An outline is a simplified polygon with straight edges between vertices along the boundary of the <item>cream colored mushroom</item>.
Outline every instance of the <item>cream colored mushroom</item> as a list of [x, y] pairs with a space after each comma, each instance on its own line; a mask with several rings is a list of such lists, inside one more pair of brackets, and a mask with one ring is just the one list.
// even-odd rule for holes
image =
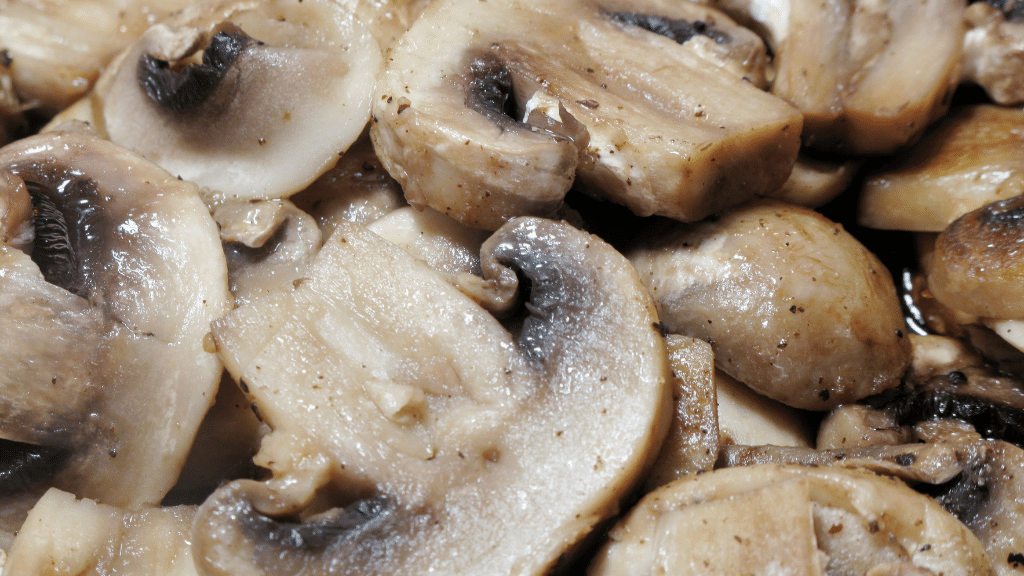
[[1002, 1], [992, 0], [987, 2], [974, 2], [968, 6], [964, 16], [969, 26], [964, 39], [962, 80], [979, 84], [994, 102], [1005, 105], [1024, 103], [1024, 10], [1019, 0]]
[[[696, 49], [608, 14], [599, 2], [588, 0], [481, 2], [474, 0], [446, 0], [432, 3], [393, 50], [377, 85], [371, 134], [378, 154], [414, 206], [429, 206], [474, 227], [494, 229], [513, 216], [528, 214], [551, 216], [577, 178], [586, 192], [622, 204], [640, 215], [658, 214], [693, 221], [758, 194], [772, 191], [784, 181], [796, 157], [801, 119], [793, 108], [755, 88]], [[637, 14], [672, 20], [644, 3], [632, 8]]]
[[845, 469], [768, 465], [722, 469], [709, 474], [684, 478], [647, 495], [611, 532], [608, 541], [587, 573], [591, 576], [646, 574], [783, 574], [832, 575], [896, 574], [995, 575], [979, 540], [932, 499], [917, 493], [899, 481]]
[[215, 227], [193, 184], [182, 182], [151, 163], [105, 140], [74, 132], [54, 132], [21, 140], [0, 150], [3, 244], [0, 248], [0, 321], [5, 335], [0, 350], [5, 368], [0, 375], [0, 437], [56, 449], [64, 454], [38, 482], [48, 483], [82, 496], [125, 507], [158, 503], [175, 482], [202, 417], [212, 402], [222, 369], [217, 357], [203, 349], [210, 322], [231, 308], [225, 262]]
[[372, 573], [419, 573], [544, 574], [602, 520], [612, 515], [654, 457], [666, 431], [670, 413], [665, 350], [651, 300], [628, 262], [601, 240], [558, 222], [519, 218], [495, 233], [481, 250], [484, 278], [517, 286], [517, 271], [531, 282], [527, 316], [519, 318], [515, 336], [426, 265], [357, 224], [340, 224], [295, 289], [239, 307], [214, 325], [213, 335], [227, 366], [272, 429], [255, 460], [274, 474], [269, 482], [235, 481], [222, 486], [202, 506], [196, 520], [195, 555], [202, 574], [316, 574], [350, 570]]
[[891, 277], [879, 260], [837, 224], [810, 210], [775, 202], [759, 202], [736, 208], [716, 218], [692, 225], [675, 225], [666, 232], [653, 233], [628, 255], [658, 304], [661, 319], [669, 331], [709, 340], [714, 348], [717, 367], [765, 396], [801, 409], [824, 410], [896, 386], [910, 362], [910, 346], [903, 333], [903, 317]]
[[119, 67], [107, 73], [113, 76], [102, 99], [102, 125], [112, 141], [136, 151], [176, 175], [223, 194], [225, 199], [284, 198], [302, 189], [335, 163], [339, 155], [359, 136], [369, 118], [369, 98], [381, 60], [379, 45], [362, 24], [340, 4], [329, 0], [276, 0], [258, 3], [244, 0], [205, 2], [193, 6], [170, 23], [153, 26], [133, 45]]

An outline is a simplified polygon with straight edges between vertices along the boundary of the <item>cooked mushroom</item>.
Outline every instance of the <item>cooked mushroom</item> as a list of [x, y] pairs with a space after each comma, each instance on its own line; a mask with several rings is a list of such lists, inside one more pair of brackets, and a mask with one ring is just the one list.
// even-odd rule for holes
[[918, 494], [899, 481], [840, 468], [762, 465], [718, 470], [709, 474], [686, 477], [647, 495], [616, 527], [588, 572], [589, 576], [644, 574], [723, 574], [754, 573], [856, 575], [900, 574], [995, 575], [982, 546], [967, 528], [930, 498]]
[[530, 281], [530, 301], [516, 337], [436, 273], [395, 246], [355, 224], [340, 224], [295, 290], [240, 307], [214, 325], [213, 334], [226, 365], [273, 431], [264, 440], [256, 462], [274, 473], [269, 482], [235, 481], [222, 486], [201, 508], [196, 520], [195, 553], [200, 570], [207, 574], [431, 573], [544, 574], [600, 521], [610, 516], [653, 458], [671, 418], [665, 349], [651, 301], [628, 261], [602, 241], [565, 224], [536, 219], [518, 219], [495, 233], [482, 248], [484, 277], [515, 286], [518, 272]]
[[792, 204], [813, 208], [822, 206], [835, 199], [848, 188], [861, 163], [854, 160], [835, 161], [818, 159], [802, 153], [798, 158], [789, 177], [781, 187], [767, 196]]
[[73, 494], [51, 488], [36, 504], [18, 535], [3, 568], [4, 573], [62, 576], [100, 576], [110, 574], [129, 576], [187, 576], [195, 573], [190, 543], [191, 524], [197, 508], [193, 506], [151, 508], [139, 511], [130, 511], [85, 499], [77, 501]]
[[717, 367], [762, 394], [799, 409], [824, 410], [897, 386], [910, 361], [910, 346], [903, 333], [903, 318], [892, 280], [886, 268], [841, 226], [808, 209], [768, 201], [745, 205], [696, 225], [678, 225], [665, 234], [654, 234], [628, 255], [657, 301], [662, 321], [671, 332], [707, 339], [714, 347]]
[[714, 381], [718, 402], [719, 437], [721, 446], [737, 444], [744, 445], [756, 445], [767, 444], [781, 446], [792, 446], [811, 447], [813, 436], [806, 422], [806, 415], [801, 412], [756, 392], [720, 370], [715, 369]]
[[913, 147], [870, 175], [864, 183], [858, 213], [858, 223], [871, 228], [939, 232], [959, 217], [993, 201], [1006, 199], [1024, 193], [1024, 161], [1020, 154], [1024, 139], [1020, 126], [1024, 123], [1024, 110], [988, 105], [974, 105], [957, 109], [938, 123]]
[[673, 388], [674, 417], [664, 443], [645, 484], [646, 492], [689, 474], [708, 472], [713, 469], [719, 451], [719, 403], [716, 395], [714, 361], [710, 345], [701, 340], [673, 335], [666, 335], [671, 372], [671, 380]]
[[369, 118], [369, 97], [381, 60], [379, 46], [367, 30], [339, 3], [328, 0], [279, 0], [257, 3], [238, 0], [226, 3], [206, 2], [191, 7], [171, 23], [152, 26], [133, 46], [113, 75], [103, 101], [102, 125], [112, 141], [143, 154], [172, 173], [233, 198], [282, 198], [301, 190], [334, 164], [338, 157], [359, 135]]
[[[612, 17], [592, 0], [527, 1], [481, 3], [474, 0], [445, 0], [432, 3], [391, 54], [375, 90], [372, 138], [386, 168], [402, 185], [411, 205], [432, 207], [471, 226], [493, 229], [515, 215], [552, 215], [577, 177], [586, 192], [624, 205], [641, 215], [658, 214], [692, 221], [756, 195], [774, 190], [786, 179], [797, 154], [801, 117], [789, 105], [755, 88], [695, 50], [630, 22], [637, 19]], [[646, 4], [634, 9], [643, 15]]]
[[964, 16], [969, 26], [964, 39], [962, 80], [976, 83], [982, 86], [993, 101], [1005, 105], [1024, 102], [1024, 7], [1019, 0], [989, 0], [976, 2], [969, 5]]
[[13, 86], [20, 104], [36, 110], [45, 117], [51, 116], [86, 94], [101, 71], [115, 55], [130, 44], [151, 25], [192, 4], [194, 0], [161, 0], [157, 3], [140, 0], [78, 0], [71, 2], [60, 0], [40, 0], [31, 2], [4, 2], [0, 7], [0, 66], [10, 71]]
[[1024, 319], [1024, 295], [1019, 281], [1024, 274], [1023, 252], [1024, 240], [1024, 195], [988, 204], [959, 218], [940, 233], [935, 243], [928, 274], [928, 287], [937, 300], [947, 306], [978, 316], [1002, 319]]
[[175, 481], [201, 419], [211, 403], [223, 368], [215, 355], [205, 351], [203, 341], [211, 321], [231, 308], [224, 258], [215, 226], [194, 185], [178, 180], [160, 168], [107, 141], [76, 132], [54, 132], [21, 140], [0, 150], [3, 244], [0, 248], [0, 321], [5, 336], [0, 347], [4, 368], [0, 378], [0, 437], [64, 453], [59, 464], [50, 463], [49, 478], [32, 478], [105, 503], [127, 507], [159, 502]]
[[905, 444], [911, 441], [911, 432], [908, 428], [897, 423], [894, 411], [876, 409], [859, 404], [846, 404], [831, 411], [823, 420], [819, 427], [816, 445], [818, 450], [834, 450], [856, 448], [866, 446]]

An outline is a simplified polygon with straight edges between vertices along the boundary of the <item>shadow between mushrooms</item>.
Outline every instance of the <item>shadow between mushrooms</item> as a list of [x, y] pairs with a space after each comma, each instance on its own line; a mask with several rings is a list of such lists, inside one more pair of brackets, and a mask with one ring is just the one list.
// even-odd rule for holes
[[626, 260], [601, 240], [562, 223], [526, 218], [512, 221], [487, 240], [481, 251], [484, 278], [506, 288], [529, 286], [528, 313], [515, 336], [426, 265], [356, 224], [340, 223], [296, 289], [240, 307], [214, 325], [213, 332], [222, 358], [272, 429], [255, 460], [274, 474], [270, 481], [237, 480], [223, 486], [201, 506], [194, 528], [195, 555], [201, 574], [462, 574], [544, 574], [598, 523], [617, 512], [617, 506], [655, 456], [671, 417], [666, 354], [651, 300]]
[[0, 247], [0, 330], [5, 335], [0, 346], [0, 437], [63, 452], [64, 458], [50, 467], [51, 478], [31, 477], [83, 496], [125, 508], [158, 503], [177, 478], [201, 419], [213, 401], [223, 366], [214, 354], [204, 351], [203, 341], [211, 321], [231, 308], [226, 267], [216, 228], [194, 184], [182, 182], [155, 165], [107, 141], [77, 132], [54, 132], [21, 140], [0, 150], [0, 219], [3, 243]]

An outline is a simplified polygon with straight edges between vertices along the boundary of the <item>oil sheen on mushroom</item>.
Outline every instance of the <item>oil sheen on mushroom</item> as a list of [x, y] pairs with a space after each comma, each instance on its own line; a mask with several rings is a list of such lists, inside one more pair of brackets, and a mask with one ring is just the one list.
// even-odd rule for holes
[[201, 508], [196, 521], [195, 556], [203, 574], [324, 574], [351, 571], [376, 574], [545, 574], [585, 534], [614, 512], [656, 454], [671, 418], [665, 349], [650, 299], [629, 263], [602, 241], [562, 223], [526, 218], [512, 221], [484, 243], [481, 262], [485, 278], [516, 288], [519, 273], [529, 281], [529, 304], [515, 335], [427, 266], [359, 225], [340, 223], [295, 290], [240, 307], [214, 325], [214, 336], [227, 366], [272, 430], [255, 461], [274, 474], [269, 482], [239, 481], [225, 484]]
[[[390, 55], [375, 92], [371, 136], [386, 168], [402, 185], [413, 206], [429, 206], [474, 227], [494, 229], [516, 215], [550, 216], [561, 206], [563, 197], [577, 178], [586, 192], [623, 205], [641, 215], [657, 214], [691, 221], [780, 186], [795, 162], [802, 119], [792, 107], [747, 83], [742, 72], [725, 66], [695, 38], [683, 43], [609, 15], [620, 11], [591, 0], [480, 2], [473, 0], [445, 0], [431, 4]], [[632, 8], [654, 18], [670, 18], [641, 3]], [[506, 30], [525, 31], [511, 37]]]
[[[54, 132], [21, 140], [0, 150], [0, 176], [5, 241], [0, 250], [0, 321], [5, 335], [0, 351], [5, 368], [0, 378], [0, 438], [41, 446], [42, 454], [64, 454], [41, 481], [90, 498], [125, 507], [157, 503], [174, 483], [200, 421], [212, 402], [222, 368], [218, 358], [202, 349], [209, 322], [230, 308], [225, 262], [215, 227], [193, 184], [182, 182], [156, 166], [107, 141], [76, 132]], [[30, 232], [11, 235], [27, 226]]]
[[100, 122], [112, 141], [136, 151], [176, 175], [223, 194], [226, 198], [281, 198], [299, 191], [336, 163], [337, 157], [359, 136], [369, 118], [369, 100], [374, 78], [381, 63], [379, 45], [361, 23], [340, 4], [327, 0], [275, 0], [258, 4], [239, 0], [227, 3], [199, 2], [166, 24], [151, 27], [130, 49], [120, 65], [107, 72]]
[[666, 233], [654, 235], [628, 254], [658, 304], [661, 320], [671, 332], [707, 339], [714, 348], [717, 367], [764, 395], [799, 409], [824, 410], [896, 386], [910, 362], [910, 345], [903, 333], [903, 318], [891, 276], [884, 266], [842, 227], [809, 210], [774, 202], [751, 203], [695, 225], [676, 225]]

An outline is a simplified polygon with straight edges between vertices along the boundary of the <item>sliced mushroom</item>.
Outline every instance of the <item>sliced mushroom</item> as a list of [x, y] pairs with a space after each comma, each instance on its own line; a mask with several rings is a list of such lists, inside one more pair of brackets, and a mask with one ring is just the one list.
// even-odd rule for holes
[[[483, 3], [472, 0], [447, 0], [432, 3], [394, 50], [377, 85], [371, 136], [388, 171], [400, 182], [413, 206], [429, 206], [474, 227], [493, 229], [515, 215], [552, 215], [577, 177], [586, 192], [624, 205], [640, 215], [658, 214], [691, 221], [780, 186], [796, 158], [801, 120], [795, 110], [686, 46], [606, 13], [599, 3], [588, 0], [530, 1]], [[643, 15], [644, 4], [633, 8]]]
[[142, 0], [77, 0], [73, 2], [58, 0], [41, 0], [32, 2], [5, 2], [0, 8], [0, 64], [10, 71], [13, 86], [20, 104], [35, 109], [45, 117], [52, 116], [86, 94], [102, 70], [116, 54], [129, 45], [151, 25], [192, 4], [194, 0], [162, 0], [156, 4]]
[[866, 446], [905, 444], [911, 441], [911, 431], [898, 423], [892, 410], [881, 410], [858, 404], [846, 404], [831, 411], [823, 420], [819, 428], [816, 445], [818, 450], [834, 450], [856, 448]]
[[428, 573], [544, 574], [600, 521], [610, 516], [656, 454], [671, 418], [665, 349], [650, 299], [627, 261], [602, 241], [558, 222], [519, 218], [497, 232], [481, 250], [484, 277], [516, 285], [517, 271], [530, 281], [530, 304], [515, 337], [436, 273], [395, 246], [354, 224], [340, 224], [295, 290], [240, 307], [214, 325], [214, 336], [225, 362], [273, 431], [264, 440], [256, 462], [274, 473], [270, 482], [236, 481], [222, 486], [201, 508], [195, 524], [195, 556], [204, 574]]
[[887, 153], [915, 140], [930, 123], [945, 113], [959, 79], [960, 54], [965, 31], [962, 0], [929, 0], [925, 2], [904, 3], [879, 0], [836, 0], [824, 3], [807, 0], [789, 2], [785, 39], [776, 38], [776, 65], [778, 69], [772, 92], [793, 104], [805, 114], [804, 138], [808, 145], [819, 148], [833, 148], [854, 153]]
[[103, 101], [103, 124], [112, 141], [136, 151], [172, 173], [233, 198], [282, 198], [301, 190], [334, 164], [338, 157], [359, 135], [369, 118], [369, 97], [381, 60], [379, 46], [367, 30], [342, 4], [327, 0], [277, 0], [259, 3], [238, 0], [226, 3], [205, 2], [192, 7], [171, 23], [153, 26], [136, 42], [113, 75]]
[[1024, 161], [1019, 152], [1024, 143], [1024, 133], [1019, 129], [1024, 120], [1024, 110], [988, 105], [975, 105], [957, 109], [938, 123], [912, 148], [869, 176], [864, 183], [858, 213], [858, 223], [871, 228], [940, 232], [956, 219], [991, 202], [1017, 196], [1024, 192]]
[[971, 3], [964, 15], [969, 26], [964, 39], [962, 80], [973, 82], [982, 86], [993, 101], [1002, 105], [1016, 104], [1024, 101], [1024, 10], [1019, 0], [991, 0]]
[[988, 204], [959, 218], [947, 227], [936, 239], [928, 274], [928, 287], [937, 300], [945, 305], [973, 315], [1002, 319], [1024, 319], [1024, 293], [1020, 285], [1020, 279], [1024, 273], [1024, 248], [1024, 195]]
[[646, 492], [689, 474], [704, 473], [713, 469], [719, 451], [719, 404], [716, 392], [713, 353], [709, 344], [701, 340], [673, 335], [666, 335], [673, 387], [674, 417], [664, 443], [645, 484]]
[[5, 336], [0, 351], [5, 368], [0, 376], [0, 437], [63, 452], [62, 461], [50, 470], [52, 478], [34, 478], [80, 495], [123, 507], [157, 503], [174, 483], [202, 417], [213, 400], [222, 369], [217, 357], [203, 349], [210, 322], [231, 308], [225, 265], [215, 226], [194, 185], [178, 180], [158, 167], [109, 142], [77, 132], [57, 132], [23, 139], [0, 150], [3, 244], [0, 248], [0, 318]]
[[848, 188], [861, 163], [853, 160], [835, 161], [818, 159], [802, 153], [798, 158], [788, 179], [779, 189], [767, 196], [792, 204], [813, 208], [822, 206], [833, 200]]
[[589, 576], [641, 574], [721, 574], [756, 573], [856, 575], [871, 574], [995, 574], [980, 543], [958, 520], [941, 509], [937, 503], [897, 481], [847, 469], [764, 465], [718, 470], [709, 474], [686, 477], [649, 494], [612, 530], [609, 541], [588, 571]]
[[812, 436], [806, 422], [806, 415], [801, 412], [756, 392], [720, 370], [715, 369], [714, 381], [718, 402], [719, 437], [721, 446], [737, 444], [744, 445], [764, 445], [811, 447], [812, 443]]
[[99, 576], [110, 574], [129, 576], [186, 576], [195, 574], [190, 543], [191, 523], [196, 511], [194, 506], [169, 507], [130, 511], [85, 499], [77, 501], [73, 494], [51, 488], [35, 506], [18, 535], [3, 568], [4, 572], [12, 574], [44, 574], [56, 576]]
[[795, 408], [825, 410], [897, 385], [910, 361], [910, 345], [903, 333], [903, 317], [892, 280], [886, 268], [841, 226], [810, 210], [775, 202], [760, 202], [740, 207], [696, 225], [678, 225], [665, 234], [655, 234], [628, 255], [658, 303], [661, 319], [669, 331], [709, 340], [714, 348], [717, 367], [755, 390]]

